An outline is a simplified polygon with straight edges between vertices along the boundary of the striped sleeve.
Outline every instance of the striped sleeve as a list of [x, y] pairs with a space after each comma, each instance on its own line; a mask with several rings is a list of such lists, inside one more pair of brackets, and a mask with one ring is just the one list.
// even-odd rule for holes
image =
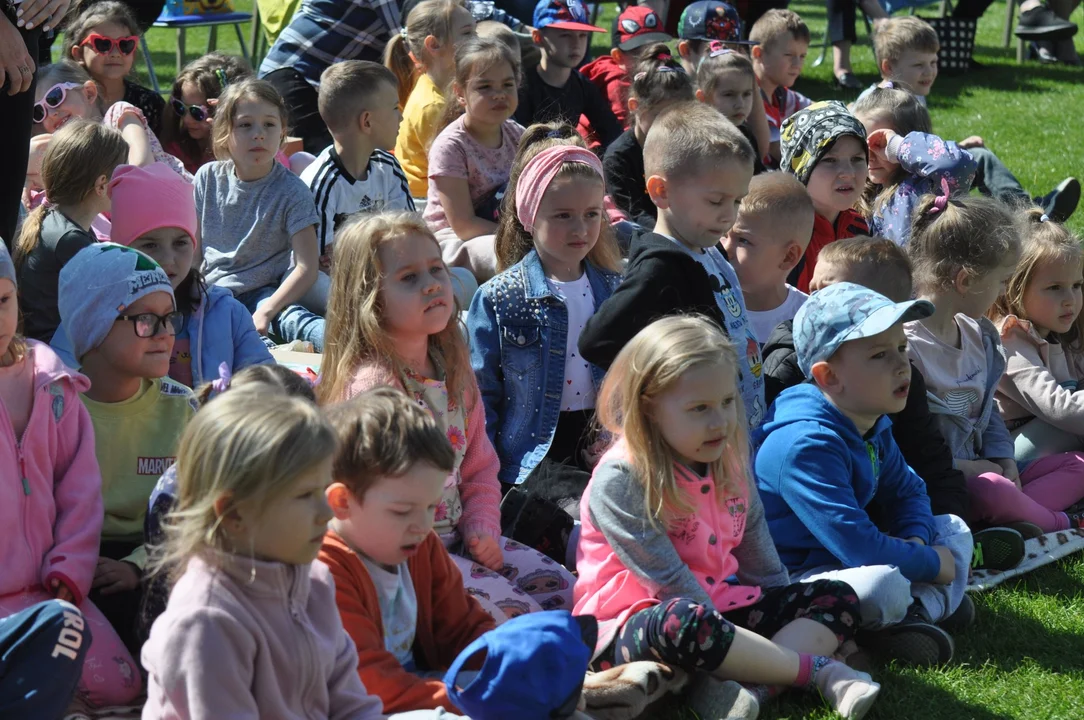
[[385, 151], [377, 150], [372, 154], [371, 161], [380, 164], [382, 168], [382, 174], [385, 179], [385, 208], [391, 210], [407, 210], [412, 212], [416, 210], [410, 190], [409, 183], [397, 159], [391, 154]]
[[317, 229], [321, 255], [325, 254], [327, 246], [331, 245], [334, 239], [336, 206], [333, 200], [334, 187], [341, 174], [332, 161], [328, 157], [317, 171], [310, 187], [320, 219]]

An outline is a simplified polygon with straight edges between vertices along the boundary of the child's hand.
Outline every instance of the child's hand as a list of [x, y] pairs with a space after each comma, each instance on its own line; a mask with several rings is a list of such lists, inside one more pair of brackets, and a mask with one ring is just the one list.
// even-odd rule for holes
[[467, 548], [476, 562], [493, 571], [498, 572], [503, 569], [503, 554], [497, 540], [486, 534], [477, 534], [466, 537], [465, 542]]
[[1022, 489], [1017, 465], [1014, 459], [1009, 458], [997, 459], [994, 461], [1002, 470], [1001, 474], [1005, 477], [1013, 481], [1018, 489]]
[[40, 179], [43, 159], [45, 152], [50, 144], [52, 135], [48, 133], [43, 134], [32, 137], [30, 141], [30, 148], [28, 160], [27, 173], [28, 182], [33, 179], [40, 183]]
[[330, 273], [332, 260], [332, 251], [329, 247], [326, 252], [319, 257], [319, 266], [320, 270], [326, 273]]
[[979, 147], [985, 147], [983, 137], [972, 135], [958, 142], [957, 145], [961, 148], [965, 149]]
[[50, 582], [50, 590], [55, 598], [71, 603], [74, 603], [74, 595], [69, 588], [58, 579], [54, 577]]
[[258, 308], [253, 314], [252, 316], [255, 328], [260, 335], [266, 336], [268, 333], [271, 319], [262, 308]]
[[139, 585], [140, 578], [138, 569], [132, 564], [128, 562], [99, 557], [92, 587], [100, 590], [102, 595], [108, 595], [133, 590]]
[[940, 561], [940, 569], [938, 574], [933, 581], [938, 584], [949, 584], [953, 582], [955, 578], [955, 560], [948, 548], [944, 546], [932, 546], [939, 557]]
[[588, 467], [593, 468], [598, 462], [608, 446], [608, 438], [600, 437], [589, 446], [582, 451], [583, 457]]
[[884, 163], [891, 163], [895, 163], [887, 157], [887, 148], [892, 139], [897, 136], [896, 132], [890, 129], [882, 128], [869, 134], [867, 141], [869, 151]]

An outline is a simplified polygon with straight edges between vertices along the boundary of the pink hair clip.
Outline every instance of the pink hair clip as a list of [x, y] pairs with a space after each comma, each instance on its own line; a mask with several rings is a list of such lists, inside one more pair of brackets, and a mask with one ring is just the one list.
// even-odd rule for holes
[[947, 178], [941, 177], [941, 194], [937, 196], [933, 202], [933, 205], [927, 213], [933, 215], [937, 214], [945, 210], [947, 206], [951, 192]]

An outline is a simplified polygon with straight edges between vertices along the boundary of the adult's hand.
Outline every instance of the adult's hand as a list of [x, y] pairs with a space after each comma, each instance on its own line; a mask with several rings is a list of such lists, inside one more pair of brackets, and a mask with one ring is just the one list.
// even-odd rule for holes
[[7, 94], [12, 96], [29, 90], [32, 84], [35, 68], [34, 60], [28, 51], [21, 33], [9, 19], [6, 15], [0, 14], [0, 87], [7, 86]]
[[52, 30], [58, 25], [70, 8], [71, 0], [25, 0], [19, 6], [17, 13], [19, 27], [30, 29], [41, 26], [44, 31]]

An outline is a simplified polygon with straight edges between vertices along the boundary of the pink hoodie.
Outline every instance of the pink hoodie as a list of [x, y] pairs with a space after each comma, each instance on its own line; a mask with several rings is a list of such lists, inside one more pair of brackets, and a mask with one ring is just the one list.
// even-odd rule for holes
[[48, 345], [28, 339], [28, 362], [32, 363], [33, 403], [21, 446], [5, 408], [0, 402], [0, 529], [0, 555], [3, 559], [3, 570], [0, 574], [0, 597], [48, 585], [53, 578], [59, 579], [74, 595], [74, 604], [79, 605], [90, 589], [96, 567], [103, 516], [100, 475], [91, 420], [78, 394], [90, 387], [89, 379], [65, 366]]

